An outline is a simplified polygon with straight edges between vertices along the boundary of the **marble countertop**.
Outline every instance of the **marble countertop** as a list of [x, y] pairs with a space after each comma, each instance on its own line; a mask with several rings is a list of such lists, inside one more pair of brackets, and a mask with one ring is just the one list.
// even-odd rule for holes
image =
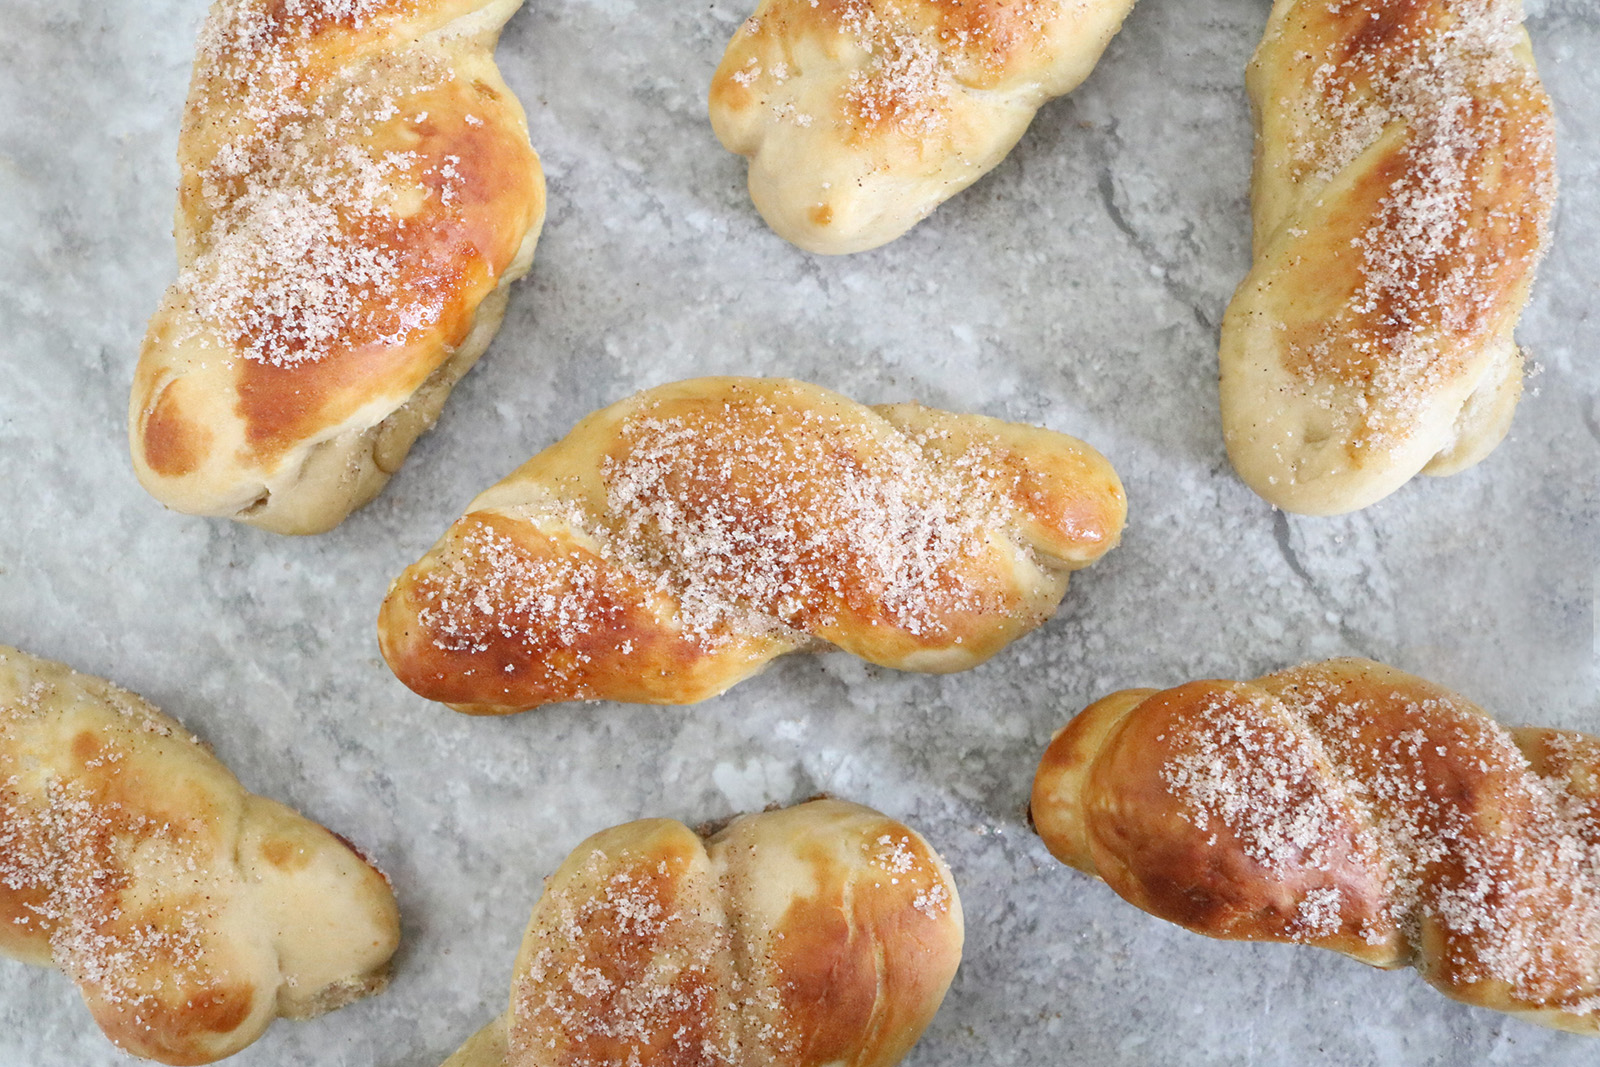
[[[1049, 734], [1092, 699], [1123, 686], [1256, 674], [1329, 654], [1366, 654], [1451, 686], [1510, 721], [1600, 730], [1600, 659], [1595, 628], [1600, 456], [1600, 24], [1592, 0], [1551, 0], [1531, 6], [1530, 32], [1558, 113], [1563, 188], [1552, 249], [1519, 332], [1534, 369], [1509, 439], [1481, 466], [1449, 480], [1423, 479], [1351, 517], [1313, 520], [1274, 512], [1233, 476], [1220, 437], [1215, 380], [1218, 320], [1248, 261], [1249, 118], [1241, 82], [1268, 0], [1142, 0], [1088, 83], [1045, 109], [1006, 163], [896, 244], [851, 258], [815, 258], [773, 237], [747, 202], [743, 163], [719, 149], [704, 116], [705, 86], [749, 0], [535, 0], [511, 22], [498, 54], [548, 171], [550, 213], [532, 275], [516, 287], [503, 332], [381, 499], [326, 536], [298, 540], [164, 511], [135, 484], [126, 453], [123, 411], [144, 324], [175, 271], [171, 233], [177, 127], [204, 0], [0, 0], [0, 639], [140, 691], [208, 741], [251, 789], [290, 803], [362, 845], [393, 878], [406, 920], [389, 992], [305, 1025], [281, 1022], [231, 1063], [433, 1067], [504, 1005], [514, 951], [542, 878], [587, 833], [643, 815], [704, 820], [826, 791], [903, 817], [945, 853], [960, 883], [968, 921], [967, 955], [943, 1009], [908, 1064], [1592, 1064], [1600, 1045], [1445, 1000], [1411, 973], [1385, 974], [1315, 949], [1215, 943], [1149, 917], [1049, 857], [1022, 817], [1032, 773]], [[388, 581], [437, 537], [471, 497], [598, 407], [648, 385], [712, 372], [799, 376], [873, 403], [905, 399], [1044, 424], [1091, 441], [1117, 464], [1130, 494], [1130, 524], [1120, 549], [1076, 578], [1058, 618], [973, 672], [945, 677], [893, 674], [840, 654], [789, 658], [721, 698], [686, 709], [577, 704], [496, 720], [468, 719], [409, 694], [378, 659], [373, 618]], [[121, 1064], [60, 974], [0, 960], [0, 1066]]]

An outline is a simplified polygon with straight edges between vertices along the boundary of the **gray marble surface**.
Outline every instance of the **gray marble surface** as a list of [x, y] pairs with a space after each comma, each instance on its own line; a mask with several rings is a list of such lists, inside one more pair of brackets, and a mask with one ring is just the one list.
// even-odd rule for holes
[[[517, 288], [503, 332], [382, 498], [329, 535], [301, 541], [164, 511], [135, 484], [125, 452], [125, 399], [144, 323], [174, 272], [171, 226], [176, 132], [203, 0], [0, 0], [0, 640], [111, 678], [149, 697], [206, 739], [251, 788], [293, 804], [366, 848], [395, 880], [406, 933], [388, 993], [308, 1024], [279, 1023], [234, 1063], [432, 1067], [503, 1005], [514, 951], [541, 878], [588, 832], [643, 815], [701, 820], [828, 791], [904, 817], [945, 852], [961, 884], [970, 933], [960, 977], [910, 1064], [1593, 1064], [1600, 1045], [1445, 1001], [1411, 973], [1384, 974], [1317, 950], [1215, 943], [1143, 915], [1097, 883], [1052, 861], [1022, 820], [1032, 769], [1052, 729], [1109, 689], [1213, 675], [1244, 677], [1327, 654], [1368, 654], [1459, 689], [1508, 720], [1600, 730], [1595, 622], [1600, 444], [1600, 9], [1593, 0], [1550, 0], [1535, 7], [1529, 26], [1560, 118], [1562, 189], [1555, 241], [1519, 335], [1537, 364], [1508, 441], [1479, 468], [1445, 481], [1423, 479], [1359, 515], [1318, 520], [1276, 514], [1232, 476], [1218, 431], [1215, 350], [1220, 313], [1247, 264], [1249, 126], [1241, 74], [1268, 10], [1266, 0], [1142, 0], [1090, 81], [1048, 108], [1004, 165], [896, 244], [848, 259], [817, 259], [771, 236], [745, 198], [742, 163], [719, 149], [704, 118], [704, 87], [748, 0], [535, 0], [509, 25], [499, 59], [524, 102], [549, 178], [550, 214], [532, 275]], [[911, 398], [1072, 431], [1111, 456], [1129, 488], [1131, 521], [1121, 548], [1077, 578], [1057, 619], [974, 672], [943, 678], [888, 673], [839, 654], [786, 660], [722, 698], [685, 710], [571, 705], [499, 720], [471, 720], [414, 697], [391, 677], [374, 648], [373, 617], [388, 580], [423, 551], [474, 495], [600, 405], [660, 381], [725, 372], [799, 376], [873, 402]], [[119, 1064], [59, 974], [0, 960], [0, 1066]]]

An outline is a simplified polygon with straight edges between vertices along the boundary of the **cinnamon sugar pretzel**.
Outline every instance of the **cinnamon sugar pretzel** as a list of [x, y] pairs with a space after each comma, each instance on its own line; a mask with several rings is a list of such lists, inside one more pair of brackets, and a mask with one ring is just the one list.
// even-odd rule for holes
[[15, 650], [0, 647], [0, 952], [34, 964], [56, 966], [77, 984], [93, 1017], [110, 1040], [129, 1053], [171, 1064], [203, 1064], [233, 1054], [258, 1038], [275, 1017], [310, 1018], [382, 989], [399, 934], [396, 902], [385, 878], [341, 839], [279, 803], [246, 792], [230, 772], [178, 724], [127, 691]]
[[1518, 0], [1277, 0], [1247, 78], [1257, 125], [1253, 194], [1255, 263], [1228, 307], [1221, 335], [1221, 399], [1227, 448], [1239, 475], [1269, 502], [1290, 511], [1326, 515], [1357, 510], [1385, 497], [1418, 472], [1451, 475], [1483, 459], [1506, 434], [1521, 390], [1522, 355], [1511, 337], [1547, 239], [1555, 188], [1553, 117], [1537, 75]]
[[705, 378], [651, 389], [589, 416], [566, 437], [477, 498], [427, 555], [394, 581], [379, 617], [380, 649], [398, 677], [419, 694], [472, 713], [503, 713], [560, 701], [597, 699], [676, 704], [713, 697], [785, 653], [833, 644], [880, 665], [910, 670], [955, 671], [976, 665], [1054, 613], [1072, 571], [1094, 562], [1117, 542], [1125, 515], [1124, 491], [1109, 464], [1095, 450], [1061, 433], [906, 404], [869, 408], [813, 385], [777, 379]]
[[182, 178], [176, 224], [181, 272], [149, 326], [130, 399], [130, 441], [136, 473], [153, 496], [180, 512], [231, 517], [286, 534], [327, 530], [379, 492], [418, 436], [433, 424], [450, 390], [487, 347], [504, 314], [510, 282], [528, 271], [544, 213], [544, 184], [521, 107], [501, 78], [492, 57], [496, 37], [521, 0], [217, 0], [202, 33], [179, 149]]
[[956, 888], [943, 861], [915, 831], [868, 808], [833, 800], [816, 800], [788, 809], [741, 817], [707, 840], [670, 820], [643, 820], [600, 832], [581, 844], [547, 882], [529, 923], [515, 967], [509, 1011], [468, 1042], [444, 1067], [531, 1067], [556, 1063], [572, 1067], [744, 1067], [748, 1065], [890, 1067], [908, 1053], [937, 1011], [962, 955], [963, 921]]
[[1200, 681], [1167, 690], [1129, 689], [1096, 702], [1059, 731], [1042, 759], [1033, 787], [1031, 818], [1048, 848], [1062, 861], [1103, 879], [1123, 898], [1152, 914], [1215, 938], [1319, 945], [1384, 969], [1412, 965], [1447, 996], [1574, 1032], [1600, 1034], [1600, 738], [1538, 727], [1506, 730], [1466, 699], [1425, 681], [1367, 660], [1345, 659], [1295, 668], [1249, 682]]
[[757, 209], [778, 234], [809, 252], [844, 253], [870, 249], [894, 239], [998, 164], [1018, 141], [1043, 103], [1073, 90], [1087, 77], [1132, 6], [1133, 0], [764, 0], [731, 40], [710, 88], [710, 116], [716, 134], [728, 150], [749, 158], [749, 191]]

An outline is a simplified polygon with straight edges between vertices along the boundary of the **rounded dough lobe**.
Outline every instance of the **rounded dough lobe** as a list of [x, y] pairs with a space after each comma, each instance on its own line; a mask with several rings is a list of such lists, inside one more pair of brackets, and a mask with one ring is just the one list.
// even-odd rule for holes
[[916, 832], [868, 808], [832, 800], [816, 800], [787, 809], [740, 817], [708, 840], [670, 820], [643, 820], [600, 832], [581, 844], [548, 880], [530, 921], [515, 968], [509, 1012], [463, 1046], [446, 1067], [608, 1067], [621, 1062], [646, 1067], [817, 1067], [844, 1062], [860, 1067], [893, 1067], [910, 1049], [934, 1016], [959, 963], [964, 928], [956, 888], [942, 860]]

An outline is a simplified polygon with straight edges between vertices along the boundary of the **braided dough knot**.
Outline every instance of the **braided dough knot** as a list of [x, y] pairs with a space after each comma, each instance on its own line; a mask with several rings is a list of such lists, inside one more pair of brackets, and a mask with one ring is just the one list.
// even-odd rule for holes
[[943, 861], [921, 836], [895, 820], [858, 805], [825, 799], [739, 818], [706, 841], [678, 821], [645, 819], [600, 832], [581, 844], [549, 879], [531, 917], [515, 967], [508, 1014], [467, 1043], [444, 1067], [610, 1067], [621, 1063], [645, 1067], [821, 1067], [826, 1064], [891, 1067], [908, 1052], [936, 1013], [960, 960], [964, 930], [957, 890]]
[[1210, 937], [1291, 942], [1327, 947], [1377, 967], [1415, 966], [1438, 989], [1456, 999], [1576, 1032], [1600, 1033], [1600, 739], [1545, 728], [1505, 731], [1479, 708], [1440, 687], [1370, 661], [1350, 659], [1296, 668], [1249, 682], [1201, 681], [1164, 691], [1128, 690], [1100, 700], [1074, 719], [1052, 740], [1034, 783], [1032, 815], [1041, 836], [1058, 859], [1104, 879], [1119, 895], [1147, 911]]
[[553, 701], [596, 698], [652, 703], [686, 703], [714, 696], [784, 653], [832, 644], [881, 665], [913, 670], [954, 671], [975, 665], [1050, 616], [1065, 591], [1069, 572], [1092, 562], [1117, 543], [1126, 502], [1114, 471], [1096, 451], [1065, 435], [977, 416], [956, 415], [907, 404], [869, 408], [817, 387], [786, 380], [708, 378], [653, 389], [606, 408], [474, 501], [434, 548], [395, 582], [379, 618], [380, 644], [395, 674], [422, 695], [477, 713], [517, 710]]
[[749, 190], [756, 207], [776, 233], [810, 252], [859, 252], [891, 241], [998, 164], [1018, 141], [1045, 100], [1070, 92], [1087, 77], [1131, 7], [1132, 0], [764, 0], [733, 37], [711, 84], [711, 125], [726, 148], [750, 159]]
[[484, 351], [503, 318], [510, 282], [528, 270], [544, 214], [544, 182], [520, 106], [501, 78], [492, 55], [501, 28], [521, 0], [217, 0], [202, 32], [179, 149], [181, 180], [176, 232], [181, 273], [149, 325], [129, 403], [130, 446], [139, 480], [162, 502], [182, 512], [230, 517], [289, 534], [325, 531], [377, 494], [439, 412], [451, 388]]
[[278, 1016], [307, 1019], [383, 988], [400, 931], [396, 904], [386, 879], [340, 838], [281, 804], [247, 792], [227, 769], [181, 726], [124, 689], [0, 646], [0, 952], [34, 964], [56, 966], [78, 985], [87, 1006], [106, 1036], [128, 1053], [177, 1065], [209, 1063], [247, 1047]]
[[1288, 510], [1320, 514], [1353, 511], [1382, 498], [1418, 472], [1448, 475], [1480, 461], [1504, 436], [1521, 389], [1521, 356], [1511, 337], [1545, 246], [1555, 189], [1553, 119], [1513, 0], [1279, 0], [1248, 74], [1258, 131], [1254, 182], [1254, 265], [1228, 308], [1221, 339], [1222, 405], [1229, 454], [1242, 477], [1264, 498]]

